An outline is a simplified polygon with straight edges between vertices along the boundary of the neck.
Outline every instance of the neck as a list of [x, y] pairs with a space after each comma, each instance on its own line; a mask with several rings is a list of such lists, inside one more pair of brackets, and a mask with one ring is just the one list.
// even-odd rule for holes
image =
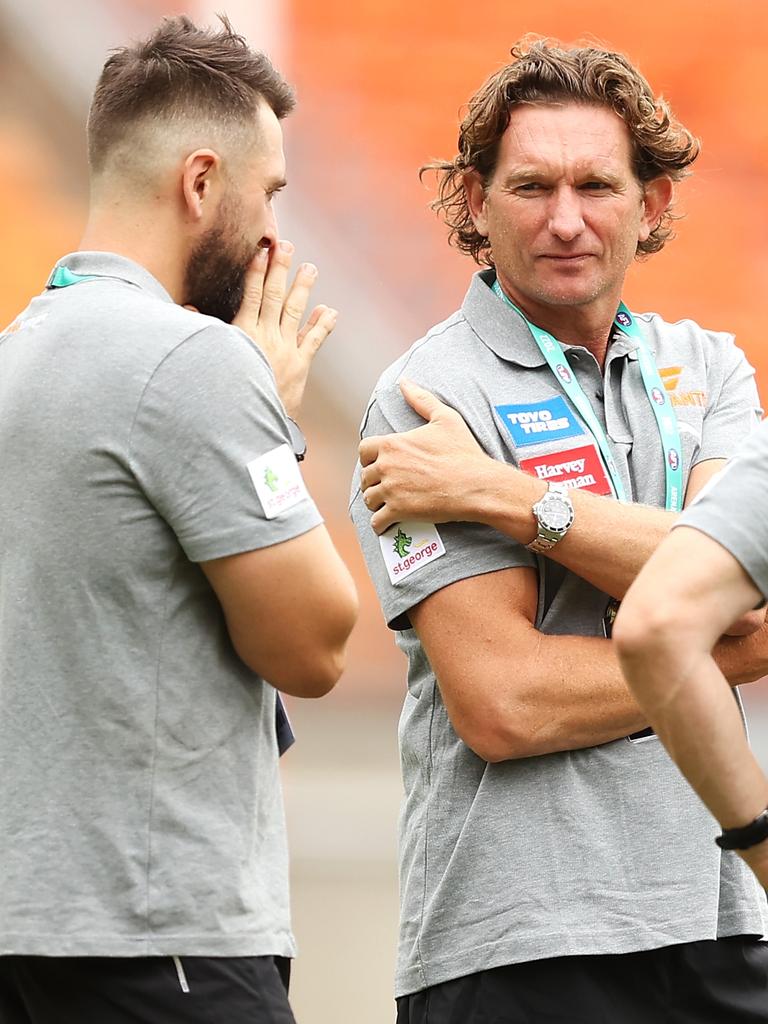
[[112, 252], [132, 260], [142, 266], [160, 282], [175, 302], [182, 302], [185, 256], [180, 239], [182, 234], [177, 224], [170, 223], [165, 211], [135, 206], [129, 207], [120, 201], [112, 202], [101, 201], [92, 204], [85, 230], [79, 246], [81, 251], [95, 251]]
[[552, 335], [562, 344], [582, 346], [592, 353], [599, 365], [603, 367], [610, 341], [615, 315], [620, 302], [620, 295], [606, 295], [585, 305], [557, 306], [541, 302], [521, 294], [503, 275], [499, 273], [499, 282], [508, 298], [521, 310], [529, 321]]

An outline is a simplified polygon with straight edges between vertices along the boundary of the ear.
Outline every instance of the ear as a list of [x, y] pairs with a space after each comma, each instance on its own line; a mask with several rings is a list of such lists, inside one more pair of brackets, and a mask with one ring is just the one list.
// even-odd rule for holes
[[658, 225], [662, 216], [670, 206], [673, 195], [673, 182], [667, 175], [663, 175], [648, 182], [644, 187], [643, 208], [639, 233], [639, 241], [644, 242]]
[[485, 189], [481, 176], [477, 171], [473, 170], [463, 173], [463, 183], [469, 212], [476, 229], [480, 235], [487, 236], [488, 232]]
[[221, 157], [212, 150], [202, 149], [192, 152], [184, 161], [182, 181], [183, 202], [188, 216], [194, 221], [200, 221], [210, 206], [220, 180]]

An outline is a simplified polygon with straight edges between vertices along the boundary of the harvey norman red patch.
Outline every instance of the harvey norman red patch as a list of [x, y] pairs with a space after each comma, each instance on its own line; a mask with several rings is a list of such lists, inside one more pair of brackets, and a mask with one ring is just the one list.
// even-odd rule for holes
[[522, 470], [547, 482], [563, 483], [570, 488], [582, 489], [603, 495], [611, 495], [611, 487], [596, 448], [590, 445], [521, 460], [520, 466]]

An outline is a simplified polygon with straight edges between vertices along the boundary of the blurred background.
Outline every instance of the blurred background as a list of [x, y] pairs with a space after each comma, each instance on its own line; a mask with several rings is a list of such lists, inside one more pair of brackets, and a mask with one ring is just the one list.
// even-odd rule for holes
[[[206, 24], [222, 9], [256, 48], [265, 49], [298, 90], [299, 110], [285, 124], [290, 186], [277, 202], [282, 234], [321, 269], [316, 298], [340, 309], [339, 326], [319, 358], [304, 420], [311, 447], [305, 476], [360, 587], [363, 609], [346, 675], [333, 694], [320, 703], [289, 705], [300, 740], [283, 762], [293, 857], [293, 904], [300, 954], [294, 971], [293, 1002], [300, 1024], [349, 1021], [380, 1024], [393, 1020], [391, 994], [397, 909], [395, 835], [400, 789], [395, 733], [404, 686], [404, 663], [383, 623], [346, 516], [348, 487], [356, 452], [358, 423], [378, 374], [430, 325], [448, 315], [461, 301], [474, 265], [448, 248], [443, 228], [428, 210], [432, 182], [418, 183], [417, 167], [432, 157], [453, 155], [461, 107], [485, 77], [507, 60], [509, 48], [525, 32], [597, 41], [626, 52], [669, 99], [680, 119], [704, 141], [694, 176], [680, 188], [678, 237], [665, 251], [633, 269], [626, 299], [632, 309], [657, 311], [670, 320], [691, 316], [706, 327], [733, 331], [757, 369], [762, 395], [768, 394], [768, 345], [765, 308], [768, 297], [768, 84], [768, 0], [649, 0], [632, 6], [609, 0], [540, 0], [534, 5], [488, 3], [477, 9], [454, 0], [222, 0], [217, 4], [168, 0], [0, 0], [0, 326], [6, 324], [42, 288], [53, 261], [77, 247], [87, 199], [84, 125], [90, 94], [108, 50], [149, 32], [162, 15], [184, 12]], [[768, 768], [768, 703], [762, 683], [745, 692], [753, 713], [753, 741]]]

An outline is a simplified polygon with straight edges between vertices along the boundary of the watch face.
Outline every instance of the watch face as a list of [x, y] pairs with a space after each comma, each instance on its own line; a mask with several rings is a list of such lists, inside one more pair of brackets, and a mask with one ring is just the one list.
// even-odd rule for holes
[[539, 515], [540, 521], [546, 528], [555, 532], [565, 531], [572, 521], [572, 507], [568, 501], [559, 495], [547, 494], [540, 504]]

